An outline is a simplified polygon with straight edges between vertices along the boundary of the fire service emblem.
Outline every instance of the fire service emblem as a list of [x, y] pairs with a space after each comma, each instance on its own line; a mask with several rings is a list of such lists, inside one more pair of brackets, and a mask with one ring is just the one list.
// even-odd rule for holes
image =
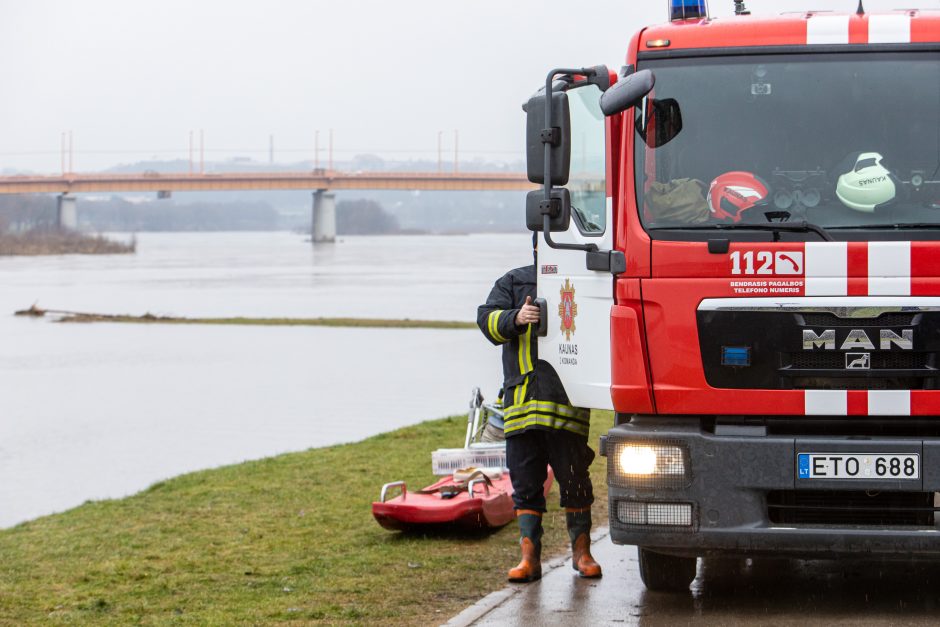
[[560, 288], [560, 303], [558, 307], [558, 314], [561, 321], [560, 330], [565, 336], [565, 341], [570, 341], [572, 334], [576, 331], [575, 318], [578, 312], [578, 307], [575, 301], [575, 288], [566, 277], [564, 285]]

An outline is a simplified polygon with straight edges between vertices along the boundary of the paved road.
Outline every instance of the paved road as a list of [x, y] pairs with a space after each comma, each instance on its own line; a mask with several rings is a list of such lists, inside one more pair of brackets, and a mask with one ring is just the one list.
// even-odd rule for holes
[[698, 575], [687, 595], [676, 595], [646, 592], [638, 575], [636, 548], [614, 546], [606, 536], [597, 542], [595, 555], [605, 568], [603, 580], [579, 580], [567, 561], [550, 571], [539, 583], [513, 586], [495, 594], [456, 617], [451, 624], [480, 626], [535, 625], [574, 627], [582, 625], [801, 625], [935, 625], [940, 623], [940, 565], [914, 565], [907, 563], [850, 562], [779, 560], [700, 560]]

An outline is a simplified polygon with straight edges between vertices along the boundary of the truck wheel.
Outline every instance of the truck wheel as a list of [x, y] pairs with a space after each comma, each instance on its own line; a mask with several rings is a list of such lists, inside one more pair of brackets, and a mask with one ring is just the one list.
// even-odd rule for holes
[[639, 570], [642, 581], [648, 590], [655, 591], [688, 592], [690, 583], [695, 579], [697, 561], [696, 557], [681, 557], [657, 553], [641, 547], [637, 549], [639, 554]]

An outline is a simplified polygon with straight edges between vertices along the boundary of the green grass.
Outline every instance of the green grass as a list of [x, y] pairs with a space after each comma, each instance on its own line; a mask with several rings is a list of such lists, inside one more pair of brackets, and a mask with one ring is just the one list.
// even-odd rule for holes
[[[490, 534], [410, 535], [381, 529], [371, 517], [370, 506], [383, 482], [402, 479], [415, 488], [431, 483], [430, 451], [462, 441], [466, 418], [454, 417], [409, 427], [352, 444], [312, 450], [186, 475], [159, 483], [129, 498], [96, 502], [0, 531], [0, 625], [65, 624], [225, 625], [238, 624], [437, 624], [505, 583], [505, 571], [519, 559], [515, 524]], [[563, 513], [558, 507], [557, 487], [553, 487], [544, 540], [546, 556], [568, 550]], [[605, 459], [598, 457], [592, 469], [596, 494], [595, 521], [606, 522]], [[611, 414], [594, 412], [591, 443], [613, 423]]]

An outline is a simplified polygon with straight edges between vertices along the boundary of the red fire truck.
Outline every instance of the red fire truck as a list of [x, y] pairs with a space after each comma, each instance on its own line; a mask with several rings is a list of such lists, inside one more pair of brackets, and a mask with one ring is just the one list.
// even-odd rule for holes
[[542, 186], [527, 197], [527, 224], [538, 236], [539, 355], [556, 370], [573, 405], [614, 410], [615, 426], [601, 441], [601, 454], [607, 456], [611, 535], [615, 543], [639, 546], [640, 574], [649, 589], [687, 590], [699, 557], [768, 555], [803, 557], [928, 557], [940, 555], [940, 159], [940, 12], [905, 10], [883, 14], [810, 12], [768, 18], [751, 16], [739, 1], [733, 18], [710, 19], [704, 0], [671, 0], [671, 21], [634, 34], [619, 73], [600, 67], [554, 69], [526, 106], [529, 177]]

